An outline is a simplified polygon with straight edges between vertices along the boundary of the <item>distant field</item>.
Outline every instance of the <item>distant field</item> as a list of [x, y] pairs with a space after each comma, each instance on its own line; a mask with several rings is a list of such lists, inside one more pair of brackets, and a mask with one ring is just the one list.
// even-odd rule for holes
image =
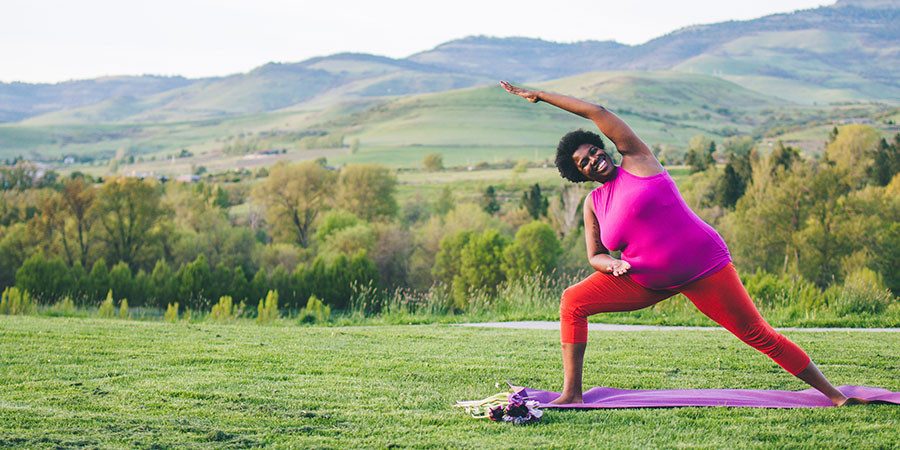
[[[547, 411], [543, 422], [526, 428], [472, 419], [450, 405], [457, 400], [484, 398], [500, 390], [494, 384], [510, 382], [557, 391], [562, 379], [557, 332], [459, 328], [443, 325], [366, 327], [319, 327], [236, 325], [0, 316], [0, 447], [185, 447], [226, 448], [267, 446], [305, 448], [462, 447], [466, 448], [717, 447], [897, 448], [900, 408], [881, 405], [847, 408], [772, 410], [740, 408], [692, 408], [568, 411]], [[625, 388], [717, 388], [804, 389], [805, 385], [729, 334], [721, 331], [593, 332], [585, 364], [585, 385], [601, 385]], [[896, 375], [900, 355], [895, 336], [884, 333], [787, 333], [812, 354], [819, 366], [837, 384], [856, 384], [900, 389]]]

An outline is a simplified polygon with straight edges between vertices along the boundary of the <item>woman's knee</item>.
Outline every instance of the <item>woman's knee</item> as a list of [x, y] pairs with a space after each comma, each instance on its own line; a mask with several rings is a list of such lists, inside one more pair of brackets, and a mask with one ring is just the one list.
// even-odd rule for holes
[[586, 315], [584, 315], [581, 309], [583, 302], [578, 290], [574, 286], [570, 286], [563, 291], [560, 302], [560, 316], [561, 320], [572, 321], [577, 321], [581, 319], [586, 320]]

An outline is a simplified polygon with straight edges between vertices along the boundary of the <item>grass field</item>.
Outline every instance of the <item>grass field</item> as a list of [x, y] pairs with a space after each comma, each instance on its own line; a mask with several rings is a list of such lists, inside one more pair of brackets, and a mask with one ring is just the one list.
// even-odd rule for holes
[[[506, 381], [542, 388], [559, 389], [561, 373], [556, 332], [456, 328], [444, 325], [365, 327], [319, 327], [189, 324], [87, 319], [0, 316], [0, 447], [34, 447], [231, 448], [269, 446], [307, 448], [465, 447], [470, 448], [723, 447], [890, 448], [899, 446], [900, 408], [891, 406], [798, 410], [692, 408], [546, 412], [544, 422], [526, 428], [471, 419], [451, 406], [455, 400], [482, 398], [499, 391], [493, 383]], [[665, 331], [626, 333], [593, 333], [585, 367], [585, 385], [605, 385], [623, 388], [752, 388], [801, 389], [804, 385], [724, 331]], [[900, 347], [895, 334], [843, 332], [819, 333], [787, 333], [808, 351], [836, 384], [871, 385], [899, 390]]]

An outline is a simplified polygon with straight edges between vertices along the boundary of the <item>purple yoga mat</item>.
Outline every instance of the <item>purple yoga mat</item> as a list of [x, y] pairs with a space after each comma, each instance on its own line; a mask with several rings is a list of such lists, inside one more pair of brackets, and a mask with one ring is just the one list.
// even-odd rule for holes
[[[584, 409], [603, 408], [642, 408], [699, 406], [708, 407], [801, 408], [824, 407], [834, 406], [828, 398], [812, 388], [800, 391], [730, 389], [688, 389], [666, 390], [628, 390], [603, 387], [594, 387], [583, 394], [584, 404], [552, 405], [548, 403], [558, 397], [559, 393], [525, 388], [527, 397], [539, 401], [541, 408], [580, 408]], [[862, 398], [876, 403], [900, 404], [900, 392], [893, 392], [882, 388], [844, 385], [838, 388], [845, 396]]]

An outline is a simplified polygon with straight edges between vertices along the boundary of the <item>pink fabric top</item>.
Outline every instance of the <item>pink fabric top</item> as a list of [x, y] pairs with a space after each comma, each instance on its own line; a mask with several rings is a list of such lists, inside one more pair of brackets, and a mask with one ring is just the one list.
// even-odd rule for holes
[[634, 281], [647, 288], [673, 290], [690, 282], [711, 274], [724, 267], [731, 261], [731, 256], [723, 239], [712, 227], [700, 219], [686, 204], [669, 174], [665, 172], [647, 177], [640, 177], [618, 167], [614, 178], [598, 187], [591, 192], [595, 214], [599, 224], [602, 244], [609, 250], [622, 250], [621, 258], [632, 266], [629, 273]]

